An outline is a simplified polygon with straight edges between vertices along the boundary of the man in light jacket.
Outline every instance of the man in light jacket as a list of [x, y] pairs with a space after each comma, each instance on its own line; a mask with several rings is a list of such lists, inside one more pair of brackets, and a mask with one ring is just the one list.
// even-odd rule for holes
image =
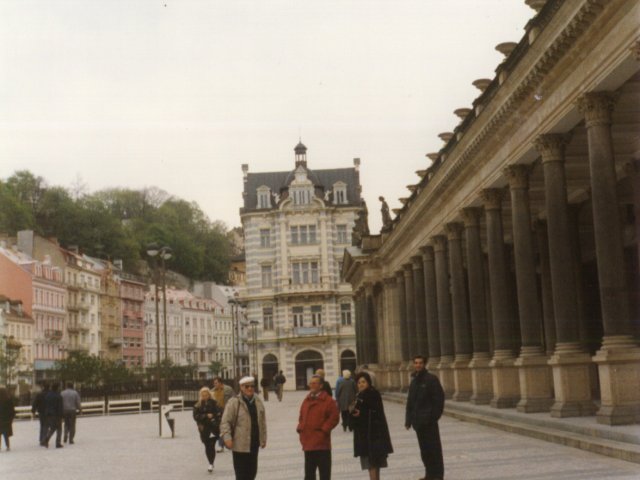
[[329, 480], [331, 476], [331, 432], [337, 425], [339, 421], [339, 412], [335, 400], [324, 390], [322, 377], [314, 374], [309, 383], [310, 392], [305, 398], [301, 406], [297, 429], [305, 456], [305, 480], [316, 480], [316, 469], [320, 474], [320, 480]]
[[77, 391], [73, 388], [73, 383], [69, 381], [66, 385], [66, 389], [61, 392], [63, 404], [64, 436], [64, 442], [67, 443], [74, 444], [74, 440], [76, 428], [76, 416], [78, 412], [81, 412], [81, 401], [80, 396]]
[[233, 462], [236, 480], [254, 480], [257, 474], [259, 448], [265, 448], [267, 439], [266, 416], [263, 403], [255, 393], [255, 379], [251, 377], [243, 377], [240, 381], [240, 394], [230, 399], [226, 405], [222, 418], [220, 432], [226, 447], [233, 451]]

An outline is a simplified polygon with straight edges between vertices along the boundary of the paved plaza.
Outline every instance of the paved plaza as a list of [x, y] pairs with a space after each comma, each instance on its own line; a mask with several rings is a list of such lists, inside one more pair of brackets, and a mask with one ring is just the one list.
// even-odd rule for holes
[[[0, 480], [41, 480], [44, 475], [65, 480], [94, 479], [135, 480], [142, 479], [183, 479], [211, 478], [206, 471], [206, 460], [190, 411], [176, 413], [177, 434], [175, 439], [161, 439], [157, 437], [157, 415], [151, 413], [79, 418], [76, 445], [67, 445], [62, 449], [45, 449], [37, 445], [38, 421], [15, 421], [11, 452], [1, 451], [0, 456]], [[634, 464], [445, 417], [440, 422], [444, 448], [447, 480], [487, 479], [576, 480], [605, 479], [631, 480], [640, 478], [640, 465]], [[286, 393], [282, 404], [272, 400], [266, 403], [268, 422], [268, 444], [259, 457], [259, 479], [298, 480], [303, 479], [303, 458], [295, 431], [298, 408], [303, 396], [302, 392]], [[384, 479], [417, 480], [423, 472], [414, 432], [406, 432], [403, 426], [403, 406], [388, 401], [385, 405], [395, 451], [382, 475]], [[358, 460], [353, 457], [352, 436], [338, 427], [333, 434], [333, 479], [367, 479], [367, 473], [360, 470]], [[217, 455], [213, 478], [234, 479], [230, 452]]]

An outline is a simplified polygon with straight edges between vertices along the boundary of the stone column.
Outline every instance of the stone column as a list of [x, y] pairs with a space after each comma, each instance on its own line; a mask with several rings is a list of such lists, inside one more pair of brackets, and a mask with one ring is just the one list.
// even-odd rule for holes
[[378, 363], [377, 336], [376, 316], [377, 310], [375, 307], [373, 285], [367, 284], [365, 287], [366, 311], [367, 316], [365, 324], [367, 327], [365, 334], [365, 347], [367, 354], [367, 362], [370, 366]]
[[472, 207], [462, 209], [465, 231], [465, 241], [468, 277], [469, 302], [473, 348], [473, 354], [469, 367], [471, 371], [472, 383], [472, 394], [470, 400], [472, 404], [488, 404], [493, 396], [492, 374], [489, 365], [490, 360], [489, 337], [485, 291], [483, 256], [480, 233], [480, 225], [481, 209]]
[[386, 337], [384, 341], [387, 345], [387, 349], [386, 368], [389, 372], [388, 377], [388, 386], [392, 391], [400, 390], [401, 386], [400, 374], [398, 370], [402, 363], [402, 353], [400, 323], [398, 314], [397, 299], [398, 297], [396, 276], [391, 276], [384, 279], [385, 304], [386, 304], [384, 319], [386, 326]]
[[493, 394], [490, 405], [495, 408], [506, 408], [515, 407], [519, 399], [520, 392], [518, 372], [514, 365], [515, 357], [512, 349], [514, 334], [513, 322], [509, 314], [510, 309], [507, 282], [507, 277], [502, 219], [502, 205], [503, 191], [499, 189], [484, 189], [481, 193], [484, 204], [487, 229], [487, 239], [493, 332], [495, 349], [490, 365], [492, 370]]
[[439, 329], [440, 343], [440, 362], [437, 367], [437, 370], [446, 398], [451, 398], [455, 390], [454, 379], [452, 367], [454, 355], [452, 312], [450, 293], [450, 282], [446, 254], [446, 249], [447, 241], [445, 236], [439, 235], [433, 237], [436, 279], [437, 301]]
[[539, 137], [534, 144], [541, 154], [544, 178], [550, 264], [557, 341], [555, 351], [549, 362], [553, 370], [555, 402], [551, 409], [551, 415], [555, 417], [585, 416], [594, 414], [595, 409], [591, 397], [589, 374], [590, 357], [583, 349], [579, 341], [579, 334], [577, 296], [568, 215], [568, 208], [564, 160], [564, 149], [567, 142], [567, 136], [559, 134], [547, 134]]
[[539, 259], [540, 277], [543, 314], [545, 349], [547, 357], [550, 357], [555, 349], [556, 339], [551, 280], [549, 257], [548, 239], [546, 222], [542, 220], [538, 220], [534, 223]]
[[425, 298], [424, 275], [424, 270], [422, 256], [415, 256], [411, 258], [413, 270], [414, 295], [415, 311], [417, 346], [416, 354], [421, 355], [428, 359], [427, 328], [425, 314]]
[[454, 401], [469, 401], [472, 393], [472, 381], [469, 366], [472, 357], [471, 332], [469, 321], [469, 317], [462, 248], [462, 235], [463, 227], [461, 223], [454, 222], [446, 224], [445, 228], [448, 240], [449, 258], [449, 266], [451, 281], [452, 314], [454, 331], [454, 340], [455, 356], [452, 366], [454, 373]]
[[421, 248], [423, 257], [425, 309], [427, 326], [428, 350], [429, 355], [427, 365], [428, 370], [435, 370], [440, 361], [440, 346], [439, 325], [437, 305], [437, 290], [436, 281], [434, 252], [432, 246], [425, 246]]
[[356, 350], [357, 348], [357, 363], [360, 365], [367, 363], [365, 349], [362, 341], [363, 339], [364, 318], [365, 318], [363, 310], [364, 306], [362, 299], [363, 295], [363, 288], [359, 288], [354, 295], [355, 317]]
[[399, 368], [399, 372], [402, 391], [405, 391], [409, 385], [409, 376], [406, 372], [410, 362], [409, 357], [408, 328], [406, 310], [406, 290], [405, 279], [403, 269], [395, 273], [397, 288], [397, 311], [400, 324], [401, 342], [400, 341], [402, 357], [401, 357], [402, 361]]
[[412, 359], [417, 353], [418, 344], [417, 341], [417, 334], [415, 312], [415, 292], [413, 278], [413, 271], [411, 263], [403, 265], [404, 271], [405, 281], [406, 313], [408, 329], [408, 337], [409, 359]]
[[549, 411], [552, 404], [551, 373], [543, 347], [541, 307], [538, 295], [537, 280], [534, 257], [529, 198], [528, 194], [531, 165], [513, 165], [506, 168], [504, 172], [509, 181], [511, 206], [518, 307], [522, 345], [520, 354], [515, 363], [519, 373], [520, 391], [520, 400], [517, 405], [517, 410], [526, 413]]
[[593, 359], [599, 366], [602, 405], [597, 414], [598, 422], [613, 425], [633, 423], [640, 420], [640, 349], [632, 336], [632, 326], [629, 308], [629, 295], [626, 283], [621, 223], [617, 198], [617, 185], [611, 128], [611, 116], [614, 106], [614, 95], [607, 92], [592, 92], [584, 95], [579, 101], [579, 107], [585, 117], [587, 131], [597, 265], [604, 333], [602, 346]]

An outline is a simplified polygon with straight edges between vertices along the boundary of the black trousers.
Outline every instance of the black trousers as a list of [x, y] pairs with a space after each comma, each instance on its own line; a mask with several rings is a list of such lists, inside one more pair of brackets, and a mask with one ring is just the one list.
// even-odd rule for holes
[[44, 442], [48, 445], [50, 439], [56, 432], [56, 446], [61, 445], [62, 423], [62, 418], [58, 416], [49, 416], [46, 418], [47, 428], [47, 433]]
[[258, 460], [258, 451], [246, 453], [244, 452], [233, 452], [233, 464], [236, 477], [236, 480], [254, 480], [257, 474]]
[[219, 437], [211, 436], [211, 432], [207, 429], [200, 432], [200, 438], [205, 448], [205, 453], [209, 464], [212, 465], [214, 464], [216, 454], [215, 449], [215, 444]]
[[318, 470], [320, 475], [320, 480], [330, 480], [331, 476], [331, 450], [318, 450], [314, 451], [304, 451], [305, 459], [305, 475], [304, 480], [316, 480], [316, 470]]
[[436, 422], [426, 427], [416, 431], [421, 453], [421, 457], [425, 468], [425, 478], [428, 480], [444, 478], [444, 467], [441, 440], [440, 439], [438, 424]]
[[39, 416], [40, 429], [39, 434], [39, 440], [40, 444], [43, 444], [46, 440], [48, 429], [48, 425], [45, 417], [43, 416]]
[[348, 428], [351, 432], [353, 429], [352, 430], [351, 419], [351, 415], [349, 411], [347, 410], [343, 410], [342, 412], [341, 410], [342, 425], [345, 432]]
[[64, 427], [64, 441], [70, 440], [72, 443], [74, 440], [76, 428], [76, 411], [63, 411]]

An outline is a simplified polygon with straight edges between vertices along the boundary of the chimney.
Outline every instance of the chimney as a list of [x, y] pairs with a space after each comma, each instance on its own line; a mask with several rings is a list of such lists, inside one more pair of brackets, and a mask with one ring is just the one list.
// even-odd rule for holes
[[249, 168], [248, 164], [242, 164], [241, 168], [242, 168], [244, 182], [248, 181], [247, 180], [248, 172]]
[[354, 158], [353, 161], [354, 166], [356, 171], [359, 172], [359, 170], [361, 162], [360, 158]]
[[69, 245], [68, 248], [68, 250], [76, 254], [79, 254], [79, 249], [78, 245]]

